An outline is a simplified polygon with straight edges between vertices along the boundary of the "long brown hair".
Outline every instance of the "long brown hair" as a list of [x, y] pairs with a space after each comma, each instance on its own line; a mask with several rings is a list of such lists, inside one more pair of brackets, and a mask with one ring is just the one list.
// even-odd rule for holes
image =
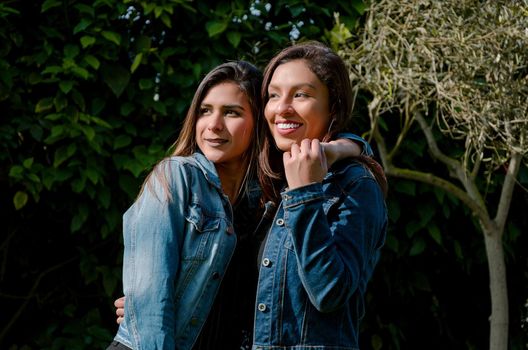
[[[268, 87], [277, 67], [285, 63], [295, 60], [302, 60], [306, 62], [309, 68], [328, 89], [329, 94], [330, 126], [324, 141], [332, 139], [334, 135], [348, 125], [352, 114], [353, 102], [353, 93], [348, 71], [344, 62], [338, 55], [325, 45], [316, 41], [309, 41], [296, 44], [285, 48], [272, 58], [264, 70], [261, 94], [264, 107], [268, 100]], [[284, 172], [282, 160], [282, 153], [277, 148], [270, 130], [266, 128], [266, 135], [262, 141], [262, 148], [259, 159], [260, 169], [258, 175], [263, 191], [264, 199], [278, 202], [280, 187], [284, 177]], [[373, 173], [385, 194], [387, 183], [381, 166], [372, 158], [360, 156], [355, 158], [366, 165]]]
[[[252, 130], [253, 134], [252, 141], [249, 148], [242, 156], [244, 161], [247, 165], [243, 183], [244, 191], [248, 190], [248, 181], [245, 179], [255, 177], [257, 173], [260, 138], [259, 131], [262, 120], [262, 113], [263, 107], [260, 93], [260, 89], [262, 81], [262, 74], [260, 70], [248, 62], [239, 60], [224, 63], [212, 69], [201, 81], [195, 93], [183, 123], [182, 128], [178, 137], [171, 147], [172, 151], [171, 156], [189, 156], [199, 151], [196, 136], [196, 126], [199, 115], [200, 106], [210, 89], [224, 82], [231, 82], [236, 84], [247, 97], [256, 126], [256, 130]], [[164, 172], [159, 171], [159, 167], [156, 167], [147, 177], [140, 192], [143, 190], [150, 176], [154, 173], [160, 176], [163, 186], [167, 189], [167, 179], [163, 178]], [[157, 164], [162, 162], [166, 157]], [[167, 193], [169, 197], [171, 193]]]

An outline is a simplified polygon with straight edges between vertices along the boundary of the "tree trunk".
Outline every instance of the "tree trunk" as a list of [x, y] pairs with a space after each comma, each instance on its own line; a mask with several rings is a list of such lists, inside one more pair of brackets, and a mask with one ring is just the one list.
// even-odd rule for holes
[[486, 249], [488, 262], [490, 283], [491, 301], [490, 332], [490, 350], [507, 350], [508, 346], [508, 332], [509, 322], [508, 299], [507, 289], [506, 270], [502, 240], [502, 235], [498, 228], [492, 229], [488, 229], [484, 228], [485, 245]]

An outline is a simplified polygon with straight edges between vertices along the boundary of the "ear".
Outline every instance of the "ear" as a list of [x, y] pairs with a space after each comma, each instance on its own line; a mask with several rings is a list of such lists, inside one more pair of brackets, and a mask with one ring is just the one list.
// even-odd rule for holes
[[326, 142], [330, 141], [331, 135], [332, 126], [333, 126], [336, 120], [335, 116], [334, 118], [333, 116], [329, 124], [326, 135], [323, 137], [322, 142]]

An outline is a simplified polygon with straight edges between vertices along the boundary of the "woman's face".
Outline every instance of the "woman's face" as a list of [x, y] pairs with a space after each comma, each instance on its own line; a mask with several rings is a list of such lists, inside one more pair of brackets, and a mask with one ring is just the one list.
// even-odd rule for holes
[[275, 69], [267, 89], [269, 98], [265, 106], [264, 114], [277, 146], [281, 151], [289, 151], [293, 143], [299, 144], [305, 138], [321, 140], [326, 134], [329, 126], [330, 118], [328, 88], [309, 68], [305, 60], [297, 59], [280, 65]]
[[243, 153], [248, 149], [250, 145], [254, 127], [254, 121], [249, 102], [244, 92], [241, 91], [238, 85], [232, 82], [225, 82], [212, 87], [208, 92], [200, 105], [198, 119], [196, 125], [196, 138], [198, 146], [205, 156], [215, 164], [241, 166]]

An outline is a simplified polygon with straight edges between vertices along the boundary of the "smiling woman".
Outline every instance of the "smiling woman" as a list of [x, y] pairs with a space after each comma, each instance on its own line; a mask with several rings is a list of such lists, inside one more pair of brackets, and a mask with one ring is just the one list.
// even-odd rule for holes
[[322, 139], [328, 130], [330, 124], [331, 116], [329, 109], [329, 102], [328, 89], [309, 68], [305, 60], [295, 60], [283, 64], [277, 67], [270, 81], [268, 88], [268, 99], [264, 113], [277, 147], [283, 151], [289, 151], [293, 143], [299, 144], [302, 139]]
[[[327, 167], [320, 144], [340, 130], [351, 115], [351, 86], [345, 64], [339, 56], [321, 43], [307, 42], [286, 48], [273, 57], [265, 70], [261, 93], [265, 104], [265, 117], [272, 137], [266, 138], [260, 162], [262, 170], [260, 174], [266, 195], [278, 204], [278, 208], [264, 241], [262, 255], [266, 268], [260, 268], [256, 301], [254, 349], [341, 349], [358, 350], [360, 322], [365, 312], [364, 294], [380, 255], [387, 229], [387, 210], [384, 199], [386, 184], [382, 169], [372, 159], [359, 157], [341, 160]], [[286, 184], [274, 182], [272, 178], [286, 180]]]

